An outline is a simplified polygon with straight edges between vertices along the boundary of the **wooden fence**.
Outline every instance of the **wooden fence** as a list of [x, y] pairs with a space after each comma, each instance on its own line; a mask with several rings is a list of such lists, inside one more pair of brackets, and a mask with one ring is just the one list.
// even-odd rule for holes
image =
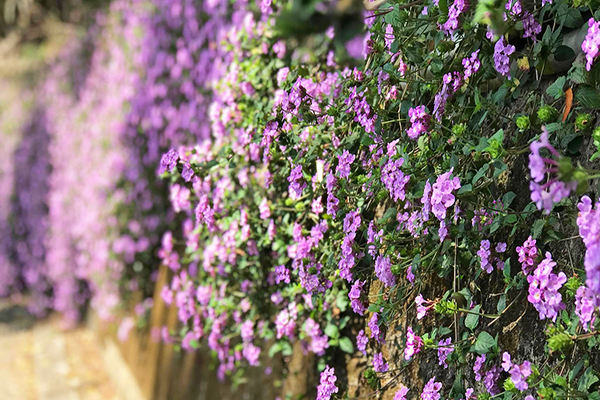
[[[109, 373], [125, 400], [232, 400], [276, 399], [280, 386], [297, 393], [303, 393], [306, 387], [304, 379], [293, 383], [281, 381], [281, 360], [268, 358], [264, 351], [261, 357], [261, 367], [251, 368], [246, 376], [246, 381], [235, 390], [228, 379], [221, 383], [217, 378], [216, 371], [210, 367], [210, 353], [202, 349], [193, 352], [177, 351], [172, 344], [168, 344], [156, 337], [156, 332], [166, 325], [170, 331], [179, 329], [176, 305], [167, 306], [162, 299], [160, 293], [164, 285], [169, 282], [171, 273], [167, 267], [162, 266], [159, 271], [154, 294], [154, 305], [151, 311], [149, 326], [145, 330], [132, 329], [126, 342], [120, 342], [116, 336], [118, 324], [101, 321], [94, 314], [89, 317], [89, 325], [96, 333], [102, 345]], [[264, 371], [265, 366], [271, 366], [273, 372], [267, 376]], [[140, 295], [134, 295], [134, 303], [142, 300]], [[300, 355], [294, 354], [294, 359]]]

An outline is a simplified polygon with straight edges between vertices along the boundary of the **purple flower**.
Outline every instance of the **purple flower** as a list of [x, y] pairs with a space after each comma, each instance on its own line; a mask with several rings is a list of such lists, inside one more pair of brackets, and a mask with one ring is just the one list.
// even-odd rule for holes
[[596, 22], [594, 18], [590, 18], [588, 22], [588, 29], [587, 34], [582, 44], [582, 50], [586, 57], [586, 69], [590, 71], [595, 58], [598, 54], [600, 50], [600, 21]]
[[406, 400], [406, 395], [409, 390], [407, 387], [404, 386], [396, 392], [393, 400]]
[[501, 369], [497, 365], [493, 365], [486, 373], [483, 379], [486, 390], [493, 396], [499, 393], [499, 391], [497, 386], [497, 382], [499, 378], [501, 373]]
[[406, 337], [407, 337], [405, 350], [404, 351], [404, 358], [408, 361], [415, 355], [419, 353], [423, 345], [422, 339], [413, 332], [412, 327], [408, 327]]
[[312, 318], [308, 318], [305, 323], [304, 330], [310, 338], [309, 350], [315, 354], [320, 356], [324, 354], [325, 350], [329, 347], [329, 340], [327, 336], [323, 334], [317, 322], [315, 322]]
[[451, 35], [455, 32], [458, 27], [459, 21], [458, 21], [460, 14], [466, 10], [467, 6], [465, 0], [455, 0], [452, 4], [448, 9], [448, 18], [444, 24], [438, 24], [439, 28], [443, 32], [447, 35]]
[[507, 372], [509, 371], [512, 366], [511, 357], [510, 353], [506, 352], [504, 352], [502, 356], [502, 363], [501, 365], [504, 371]]
[[379, 323], [378, 319], [379, 315], [376, 311], [372, 316], [368, 323], [368, 326], [371, 331], [370, 337], [375, 339], [379, 342], [383, 342], [383, 332], [380, 331]]
[[283, 265], [280, 265], [275, 268], [276, 278], [276, 283], [279, 284], [280, 282], [284, 282], [287, 284], [291, 283], [290, 282], [290, 274], [288, 269]]
[[[556, 203], [569, 196], [570, 193], [576, 189], [577, 185], [576, 181], [566, 182], [558, 181], [558, 162], [554, 159], [542, 157], [539, 152], [543, 148], [547, 148], [554, 157], [559, 158], [561, 157], [559, 153], [548, 141], [548, 131], [543, 126], [540, 141], [534, 141], [531, 145], [531, 153], [529, 156], [529, 167], [532, 180], [530, 183], [531, 196], [531, 200], [534, 201], [539, 209], [544, 209], [544, 212], [548, 214]], [[551, 176], [546, 183], [542, 185], [538, 184], [545, 179], [544, 178], [547, 173]]]
[[438, 231], [438, 235], [440, 239], [440, 242], [443, 242], [447, 236], [448, 234], [448, 230], [445, 221], [440, 221], [440, 225]]
[[352, 286], [351, 290], [349, 291], [348, 295], [351, 301], [351, 306], [354, 312], [362, 316], [366, 309], [363, 303], [360, 299], [363, 286], [365, 282], [361, 282], [360, 280], [356, 280]]
[[271, 215], [270, 206], [269, 208], [268, 202], [266, 198], [263, 198], [260, 204], [259, 205], [260, 218], [263, 220], [269, 219]]
[[251, 342], [254, 337], [254, 325], [253, 321], [249, 320], [247, 320], [242, 324], [241, 329], [241, 336], [243, 341], [246, 342]]
[[522, 269], [526, 276], [528, 274], [532, 271], [532, 269], [538, 254], [538, 251], [536, 245], [536, 241], [530, 235], [527, 240], [523, 244], [523, 246], [517, 246], [516, 250], [519, 256], [519, 262], [521, 263]]
[[179, 159], [179, 154], [175, 149], [170, 149], [167, 153], [163, 154], [160, 162], [160, 166], [159, 173], [172, 172], [175, 168]]
[[326, 365], [325, 370], [321, 373], [320, 378], [320, 383], [317, 389], [317, 400], [329, 400], [332, 394], [338, 392], [338, 388], [335, 384], [337, 379], [334, 369]]
[[455, 197], [452, 192], [461, 187], [460, 181], [458, 177], [450, 178], [453, 172], [452, 168], [450, 171], [440, 175], [432, 186], [431, 207], [433, 214], [441, 221], [446, 218], [446, 210], [455, 203]]
[[[429, 309], [430, 309], [434, 306], [434, 302], [433, 301], [425, 300], [422, 295], [423, 294], [420, 294], [415, 298], [415, 302], [417, 306], [417, 319], [421, 319], [425, 317]], [[423, 305], [426, 304], [428, 305]]]
[[396, 280], [394, 275], [391, 270], [391, 263], [388, 257], [378, 256], [375, 262], [375, 273], [378, 279], [387, 287], [391, 287], [396, 284]]
[[302, 195], [302, 191], [306, 188], [307, 184], [301, 181], [303, 178], [302, 169], [302, 165], [295, 165], [294, 167], [292, 163], [292, 168], [289, 176], [287, 180], [290, 183], [289, 188], [289, 194], [291, 199], [296, 200], [300, 199]]
[[420, 396], [422, 400], [439, 400], [441, 396], [439, 392], [442, 388], [442, 383], [438, 382], [435, 382], [435, 375], [428, 382], [425, 386]]
[[527, 379], [532, 373], [531, 369], [531, 365], [529, 361], [524, 361], [521, 365], [513, 364], [510, 370], [511, 379], [515, 386], [519, 391], [524, 391], [528, 389]]
[[480, 244], [480, 248], [477, 253], [477, 254], [480, 259], [481, 265], [481, 269], [485, 271], [489, 274], [493, 271], [493, 266], [490, 261], [489, 258], [491, 254], [490, 249], [490, 240], [482, 240]]
[[538, 265], [533, 274], [527, 277], [529, 284], [529, 290], [528, 301], [534, 305], [539, 314], [540, 319], [550, 318], [555, 322], [559, 311], [565, 309], [565, 305], [562, 302], [562, 297], [559, 290], [567, 280], [566, 275], [562, 271], [557, 275], [552, 272], [553, 267], [557, 264], [552, 260], [550, 252], [546, 252], [546, 258]]
[[368, 354], [366, 352], [366, 347], [367, 345], [369, 340], [365, 334], [364, 330], [361, 329], [357, 337], [357, 347], [359, 351], [361, 351], [364, 355]]
[[496, 70], [502, 75], [507, 76], [510, 80], [510, 55], [514, 53], [515, 49], [514, 45], [506, 44], [504, 41], [504, 37], [501, 37], [496, 43], [494, 49], [494, 61]]
[[409, 109], [408, 114], [411, 123], [411, 127], [407, 130], [407, 134], [410, 139], [416, 140], [421, 134], [426, 133], [429, 129], [429, 125], [431, 117], [425, 110], [425, 105], [422, 105]]
[[479, 382], [482, 378], [481, 373], [481, 369], [483, 365], [486, 360], [486, 356], [487, 355], [483, 354], [476, 358], [473, 368], [473, 369], [475, 376], [475, 380]]
[[389, 367], [388, 365], [389, 364], [384, 362], [383, 358], [383, 354], [381, 353], [382, 352], [375, 354], [373, 358], [373, 367], [375, 371], [380, 373], [387, 372]]
[[478, 71], [481, 65], [479, 58], [478, 60], [478, 55], [480, 50], [479, 49], [471, 54], [470, 58], [465, 58], [461, 61], [464, 68], [464, 79], [467, 79]]
[[386, 49], [387, 47], [389, 51], [390, 49], [391, 51], [391, 46], [395, 40], [395, 36], [393, 27], [391, 24], [387, 24], [384, 37]]
[[391, 159], [385, 164], [381, 172], [381, 180], [395, 202], [399, 200], [404, 200], [406, 195], [405, 189], [407, 184], [410, 179], [410, 176], [404, 174], [400, 168], [404, 162], [403, 157], [395, 160]]
[[498, 242], [500, 243], [497, 243], [495, 250], [498, 253], [503, 253], [506, 251], [507, 245], [507, 244], [503, 242]]
[[536, 36], [537, 34], [541, 33], [542, 28], [540, 24], [536, 21], [532, 14], [527, 11], [525, 11], [523, 15], [523, 25], [524, 33], [523, 38], [529, 37], [535, 42], [537, 41]]
[[181, 174], [182, 178], [187, 182], [190, 182], [194, 176], [194, 173], [191, 167], [188, 163], [185, 163]]
[[360, 210], [357, 210], [353, 212], [350, 212], [346, 215], [344, 219], [343, 226], [344, 232], [349, 233], [353, 233], [357, 231], [360, 226], [361, 223]]
[[592, 291], [584, 286], [580, 286], [577, 290], [575, 298], [575, 307], [576, 305], [575, 314], [579, 317], [585, 331], [587, 332], [591, 326], [593, 326], [596, 319], [595, 313], [594, 300], [594, 296]]
[[355, 155], [351, 154], [345, 149], [342, 154], [338, 156], [338, 164], [336, 168], [336, 173], [338, 177], [343, 178], [348, 178], [350, 171], [350, 167], [352, 163], [355, 159]]
[[579, 233], [586, 247], [586, 252], [584, 260], [584, 264], [586, 273], [586, 284], [589, 290], [588, 295], [594, 298], [593, 302], [596, 307], [600, 305], [600, 202], [597, 203], [593, 209], [591, 199], [587, 196], [583, 196], [578, 206], [579, 211], [579, 215], [577, 219], [577, 224], [579, 228]]
[[453, 352], [454, 348], [454, 347], [451, 343], [451, 338], [448, 338], [444, 340], [440, 340], [438, 343], [438, 355], [439, 365], [443, 365], [445, 369], [449, 367], [448, 366], [446, 362], [446, 360], [449, 354]]
[[258, 358], [259, 358], [261, 350], [260, 348], [251, 343], [245, 343], [243, 347], [242, 353], [243, 355], [251, 366], [258, 366], [259, 364]]

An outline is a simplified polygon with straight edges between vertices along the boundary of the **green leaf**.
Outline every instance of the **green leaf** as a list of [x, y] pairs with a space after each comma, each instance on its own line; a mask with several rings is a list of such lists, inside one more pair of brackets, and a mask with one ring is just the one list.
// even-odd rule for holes
[[599, 381], [599, 379], [595, 374], [592, 368], [588, 367], [580, 379], [578, 383], [578, 390], [581, 391], [586, 391], [595, 383]]
[[335, 338], [339, 337], [339, 330], [337, 326], [331, 323], [329, 323], [326, 327], [324, 331], [326, 335], [330, 338]]
[[282, 347], [282, 342], [277, 342], [271, 346], [268, 353], [271, 358], [281, 351]]
[[341, 350], [347, 353], [352, 354], [354, 351], [354, 347], [352, 341], [347, 337], [342, 337], [339, 342], [339, 346]]
[[535, 240], [536, 239], [540, 236], [544, 227], [547, 221], [543, 219], [539, 219], [534, 222], [532, 229], [532, 236]]
[[[547, 88], [546, 93], [556, 99], [557, 99], [563, 96], [564, 94], [563, 88], [566, 82], [566, 78], [565, 76], [561, 76], [551, 85]], [[560, 46], [563, 47], [567, 47], [565, 46]]]
[[510, 258], [508, 258], [505, 262], [504, 266], [503, 273], [505, 280], [505, 282], [510, 282], [511, 277], [510, 264]]
[[505, 193], [503, 197], [502, 198], [502, 204], [505, 210], [509, 208], [513, 201], [516, 196], [517, 195], [513, 192], [511, 191], [506, 193]]
[[[479, 322], [480, 316], [480, 315], [471, 314], [467, 314], [466, 318], [465, 319], [465, 326], [472, 331], [476, 328]], [[477, 304], [471, 311], [478, 313], [480, 312], [481, 306]]]
[[550, 133], [557, 131], [563, 128], [563, 123], [559, 122], [554, 122], [556, 123], [552, 123], [545, 125], [547, 131]]
[[489, 352], [496, 344], [495, 340], [489, 333], [485, 332], [481, 332], [477, 338], [476, 343], [472, 346], [471, 350], [480, 354], [484, 354]]
[[563, 62], [573, 60], [576, 56], [575, 52], [574, 51], [571, 47], [563, 45], [560, 45], [555, 49], [554, 54], [555, 59], [559, 62]]
[[590, 86], [586, 85], [579, 87], [575, 93], [575, 100], [579, 102], [586, 107], [593, 108], [593, 109], [600, 108], [600, 94], [594, 88]]
[[582, 25], [583, 21], [581, 13], [577, 8], [570, 7], [567, 3], [560, 3], [559, 4], [556, 10], [556, 15], [558, 19], [559, 24], [563, 25], [569, 28], [578, 28]]
[[478, 171], [475, 175], [472, 180], [472, 184], [475, 185], [476, 185], [477, 181], [484, 176], [489, 168], [489, 164], [484, 164]]
[[459, 194], [468, 193], [472, 191], [472, 186], [471, 184], [467, 184], [467, 185], [460, 186], [462, 187], [458, 190], [457, 194]]
[[502, 313], [506, 307], [506, 295], [504, 294], [502, 294], [499, 299], [497, 306], [497, 311], [498, 313]]
[[578, 84], [591, 84], [592, 80], [590, 74], [585, 67], [585, 63], [583, 58], [577, 58], [574, 62], [568, 73], [568, 77], [573, 83]]
[[397, 211], [395, 207], [390, 207], [379, 220], [378, 222], [379, 224], [383, 224], [385, 223], [393, 216], [397, 213]]

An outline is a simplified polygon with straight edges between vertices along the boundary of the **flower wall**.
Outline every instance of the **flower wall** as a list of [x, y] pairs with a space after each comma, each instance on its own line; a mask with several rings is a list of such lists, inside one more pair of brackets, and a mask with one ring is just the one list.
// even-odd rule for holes
[[[0, 256], [6, 290], [28, 288], [36, 310], [55, 309], [73, 324], [88, 301], [103, 318], [113, 318], [117, 307], [135, 289], [149, 296], [160, 264], [172, 270], [170, 284], [160, 289], [163, 302], [177, 309], [180, 330], [162, 329], [162, 339], [185, 350], [209, 349], [219, 378], [241, 385], [247, 368], [259, 368], [268, 357], [288, 361], [295, 351], [306, 354], [306, 368], [321, 373], [307, 393], [308, 398], [465, 399], [599, 398], [598, 308], [600, 304], [600, 205], [596, 204], [600, 140], [597, 54], [600, 44], [598, 2], [513, 2], [379, 1], [351, 6], [340, 2], [115, 1], [84, 39], [72, 45], [50, 71], [40, 91], [42, 110], [34, 107], [28, 129], [49, 142], [46, 154], [42, 140], [28, 146], [26, 135], [15, 165], [30, 164], [29, 171], [20, 172], [16, 193], [40, 193], [31, 203], [16, 195], [19, 213], [13, 227], [16, 252]], [[135, 324], [126, 318], [119, 335], [124, 339]], [[138, 316], [152, 304], [146, 301], [135, 306]]]

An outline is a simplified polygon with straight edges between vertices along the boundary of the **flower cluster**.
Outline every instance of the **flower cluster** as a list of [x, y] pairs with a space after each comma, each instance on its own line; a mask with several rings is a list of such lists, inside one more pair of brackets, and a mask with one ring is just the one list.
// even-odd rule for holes
[[553, 261], [550, 253], [546, 251], [546, 258], [542, 260], [531, 275], [527, 277], [529, 284], [529, 291], [528, 300], [536, 309], [539, 313], [540, 320], [547, 318], [555, 321], [560, 311], [565, 309], [565, 305], [562, 301], [562, 296], [559, 292], [559, 290], [567, 280], [566, 276], [563, 271], [555, 275], [552, 271], [553, 267], [557, 264]]
[[[547, 129], [543, 128], [539, 141], [535, 141], [531, 143], [531, 153], [529, 156], [529, 168], [532, 180], [530, 183], [531, 196], [531, 200], [535, 202], [538, 208], [544, 210], [547, 214], [551, 211], [554, 205], [570, 195], [570, 193], [576, 189], [577, 185], [576, 181], [566, 182], [560, 181], [557, 176], [558, 170], [558, 163], [555, 159], [544, 157], [540, 154], [541, 149], [546, 148], [554, 157], [559, 158], [561, 157], [559, 153], [549, 142]], [[540, 185], [547, 173], [552, 177], [544, 184]]]
[[586, 57], [586, 69], [590, 71], [595, 58], [598, 54], [600, 50], [600, 21], [595, 21], [594, 18], [590, 18], [588, 22], [588, 28], [586, 36], [582, 44], [581, 48]]
[[587, 286], [595, 298], [594, 303], [595, 306], [600, 306], [600, 202], [596, 203], [595, 208], [593, 208], [591, 199], [587, 196], [583, 196], [578, 206], [579, 210], [579, 215], [577, 219], [577, 224], [579, 228], [579, 233], [583, 240], [586, 247], [586, 252], [584, 262], [587, 280], [586, 281]]
[[502, 75], [508, 77], [510, 80], [510, 55], [514, 53], [516, 49], [515, 46], [505, 43], [504, 38], [505, 37], [501, 37], [496, 43], [494, 47], [494, 61], [496, 70]]
[[431, 117], [427, 112], [425, 105], [422, 105], [409, 109], [408, 114], [411, 125], [407, 132], [408, 138], [415, 140], [420, 136], [428, 131]]

